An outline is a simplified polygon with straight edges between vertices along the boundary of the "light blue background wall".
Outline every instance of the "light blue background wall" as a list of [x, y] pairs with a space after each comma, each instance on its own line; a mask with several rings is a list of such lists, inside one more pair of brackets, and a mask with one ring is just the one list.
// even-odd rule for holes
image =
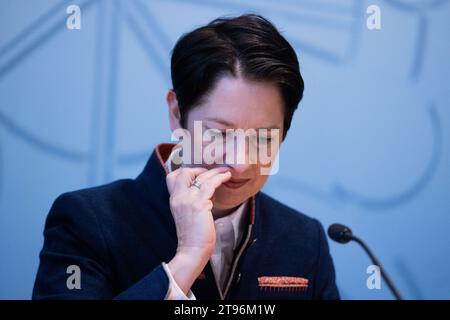
[[[0, 298], [29, 299], [37, 267], [44, 220], [55, 197], [63, 192], [104, 183], [119, 178], [137, 176], [156, 143], [170, 140], [165, 101], [166, 90], [170, 87], [169, 60], [171, 48], [181, 34], [220, 15], [255, 11], [268, 17], [281, 29], [297, 50], [306, 84], [305, 97], [295, 117], [286, 142], [282, 147], [280, 172], [267, 183], [265, 191], [291, 206], [321, 220], [325, 226], [337, 221], [350, 225], [375, 251], [406, 298], [450, 298], [450, 191], [450, 1], [363, 0], [215, 1], [160, 1], [130, 0], [124, 1], [0, 0]], [[340, 245], [332, 243], [331, 248], [337, 271], [337, 281], [344, 299], [371, 299], [392, 298], [384, 284], [381, 290], [367, 290], [366, 285], [368, 259], [356, 244]], [[70, 4], [80, 4], [82, 12], [82, 29], [70, 31], [65, 28], [66, 8]], [[366, 28], [366, 7], [375, 3], [381, 7], [382, 30], [371, 31]]]

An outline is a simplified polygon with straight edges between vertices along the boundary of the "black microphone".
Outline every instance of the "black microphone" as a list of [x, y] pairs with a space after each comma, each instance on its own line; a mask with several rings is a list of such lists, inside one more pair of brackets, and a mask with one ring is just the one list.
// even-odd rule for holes
[[373, 254], [368, 247], [362, 240], [355, 236], [353, 234], [350, 228], [346, 226], [341, 224], [336, 223], [329, 226], [328, 231], [328, 236], [333, 240], [339, 243], [344, 244], [349, 242], [353, 240], [354, 241], [361, 245], [364, 250], [369, 256], [373, 264], [379, 267], [380, 271], [382, 277], [397, 300], [402, 300], [401, 296], [388, 276], [385, 272], [381, 265], [379, 261]]

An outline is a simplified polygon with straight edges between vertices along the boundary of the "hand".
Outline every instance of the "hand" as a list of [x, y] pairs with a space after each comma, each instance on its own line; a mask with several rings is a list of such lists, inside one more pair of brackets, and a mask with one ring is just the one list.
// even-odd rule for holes
[[[211, 200], [216, 189], [223, 183], [231, 178], [231, 174], [227, 167], [219, 167], [209, 170], [202, 168], [184, 168], [182, 167], [168, 174], [166, 178], [166, 182], [170, 195], [170, 208], [175, 222], [178, 240], [177, 254], [168, 264], [170, 270], [175, 279], [182, 290], [187, 293], [193, 282], [203, 269], [210, 257], [215, 247], [216, 236], [212, 212], [213, 204]], [[200, 189], [191, 185], [195, 179], [201, 183]]]

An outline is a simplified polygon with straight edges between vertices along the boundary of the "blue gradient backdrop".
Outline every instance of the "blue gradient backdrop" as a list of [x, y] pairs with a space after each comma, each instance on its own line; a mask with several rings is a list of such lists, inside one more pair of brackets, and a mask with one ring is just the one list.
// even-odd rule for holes
[[[119, 178], [137, 176], [156, 143], [170, 140], [165, 95], [170, 85], [169, 62], [171, 48], [181, 34], [220, 15], [256, 12], [265, 15], [279, 27], [298, 52], [306, 85], [305, 95], [281, 153], [279, 173], [270, 179], [264, 190], [289, 205], [321, 220], [325, 226], [337, 221], [350, 225], [375, 251], [406, 298], [450, 298], [450, 190], [450, 0], [348, 0], [228, 1], [70, 0], [0, 0], [0, 299], [30, 299], [41, 246], [44, 220], [55, 197], [63, 192], [100, 184]], [[336, 264], [338, 284], [344, 299], [387, 299], [392, 298], [383, 282], [381, 290], [369, 290], [366, 286], [368, 259], [356, 244], [340, 245], [332, 243], [331, 250]], [[65, 25], [69, 4], [81, 5], [82, 30], [68, 30]], [[366, 8], [372, 4], [380, 5], [382, 29], [370, 31], [366, 27]]]

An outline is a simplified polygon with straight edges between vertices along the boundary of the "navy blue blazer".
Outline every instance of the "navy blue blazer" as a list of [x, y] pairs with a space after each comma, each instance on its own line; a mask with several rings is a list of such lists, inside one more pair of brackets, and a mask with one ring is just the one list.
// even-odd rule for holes
[[[33, 299], [164, 299], [168, 290], [169, 281], [161, 262], [169, 262], [175, 254], [177, 245], [176, 229], [169, 207], [169, 195], [165, 180], [166, 171], [163, 165], [174, 145], [161, 143], [154, 151], [141, 174], [135, 179], [124, 179], [101, 186], [62, 194], [53, 203], [45, 223], [43, 248], [40, 253], [40, 262], [32, 295]], [[235, 255], [229, 279], [223, 293], [218, 288], [209, 262], [191, 288], [197, 299], [340, 299], [335, 280], [335, 273], [324, 230], [318, 221], [282, 204], [259, 191], [252, 199], [248, 215], [248, 229]], [[67, 280], [73, 274], [67, 268], [72, 265], [79, 266], [81, 289], [67, 286]]]

